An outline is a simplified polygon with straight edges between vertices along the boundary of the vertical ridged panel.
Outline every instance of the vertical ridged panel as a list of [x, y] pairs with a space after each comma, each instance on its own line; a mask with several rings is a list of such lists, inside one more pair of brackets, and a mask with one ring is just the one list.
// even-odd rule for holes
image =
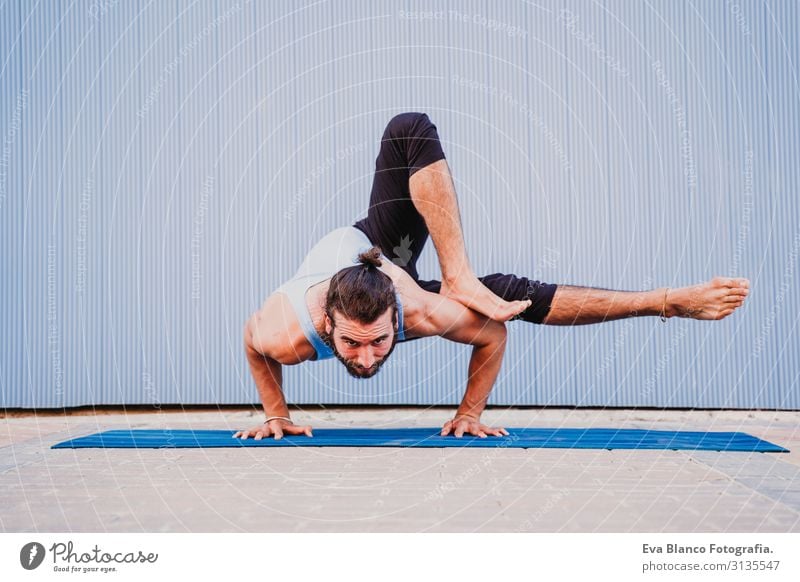
[[[5, 3], [0, 10], [0, 185], [0, 322], [7, 338], [0, 356], [0, 389], [5, 407], [56, 407], [94, 404], [243, 403], [257, 398], [242, 351], [242, 324], [270, 292], [293, 273], [309, 248], [330, 229], [355, 222], [365, 213], [380, 136], [387, 121], [400, 111], [426, 111], [436, 123], [457, 185], [468, 252], [477, 273], [511, 272], [543, 281], [632, 290], [692, 284], [717, 275], [750, 277], [753, 291], [744, 310], [720, 323], [639, 319], [571, 329], [510, 323], [510, 340], [492, 403], [606, 406], [797, 408], [800, 214], [798, 206], [798, 5], [791, 2], [704, 3], [466, 2], [240, 2], [213, 3]], [[456, 403], [462, 395], [471, 348], [427, 338], [399, 346], [378, 379], [356, 382], [334, 361], [286, 368], [283, 375], [287, 397], [292, 403]], [[438, 261], [430, 243], [418, 265], [423, 279], [438, 278]]]

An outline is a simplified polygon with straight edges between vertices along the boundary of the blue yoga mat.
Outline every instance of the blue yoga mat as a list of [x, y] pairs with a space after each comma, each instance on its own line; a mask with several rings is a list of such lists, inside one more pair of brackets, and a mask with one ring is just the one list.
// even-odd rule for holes
[[649, 449], [737, 451], [758, 452], [790, 452], [784, 448], [741, 432], [701, 432], [595, 428], [583, 429], [558, 428], [508, 429], [509, 436], [484, 438], [465, 436], [459, 439], [452, 436], [440, 437], [438, 428], [372, 429], [315, 429], [313, 438], [305, 436], [286, 436], [280, 440], [266, 438], [258, 441], [251, 439], [244, 440], [231, 438], [236, 431], [224, 430], [112, 430], [78, 438], [56, 444], [51, 448], [166, 448], [335, 446], [344, 447], [401, 447], [434, 448], [453, 447], [498, 448]]

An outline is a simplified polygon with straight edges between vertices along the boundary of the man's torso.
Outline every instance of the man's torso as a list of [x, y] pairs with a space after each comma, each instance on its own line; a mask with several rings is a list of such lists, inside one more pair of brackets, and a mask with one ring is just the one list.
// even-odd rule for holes
[[[371, 244], [364, 234], [353, 228], [364, 241], [358, 241], [359, 249], [349, 248], [343, 249], [344, 258], [326, 256], [330, 246], [355, 244], [349, 231], [337, 229], [322, 239], [309, 254], [294, 277], [280, 286], [269, 296], [260, 310], [255, 315], [258, 332], [273, 349], [273, 357], [288, 365], [317, 358], [317, 349], [312, 341], [319, 344], [319, 338], [325, 330], [325, 302], [332, 274], [342, 268], [355, 265], [352, 261], [348, 265], [346, 258]], [[382, 257], [384, 262], [379, 269], [392, 279], [402, 309], [403, 330], [407, 338], [421, 337], [419, 324], [423, 316], [425, 295], [433, 295], [420, 288], [404, 270]], [[319, 280], [328, 270], [333, 272], [326, 278]], [[301, 309], [306, 309], [305, 313], [297, 313]]]

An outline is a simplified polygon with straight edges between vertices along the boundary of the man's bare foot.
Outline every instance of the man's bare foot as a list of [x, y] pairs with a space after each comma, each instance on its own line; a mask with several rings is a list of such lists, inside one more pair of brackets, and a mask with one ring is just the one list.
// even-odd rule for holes
[[519, 314], [530, 306], [532, 302], [527, 300], [508, 302], [499, 297], [486, 287], [476, 278], [468, 279], [464, 277], [459, 283], [459, 288], [449, 285], [443, 281], [440, 294], [458, 302], [498, 322], [504, 322]]
[[731, 314], [735, 310], [742, 305], [749, 293], [749, 279], [716, 277], [708, 282], [697, 285], [669, 290], [667, 296], [667, 305], [666, 316], [671, 317], [681, 317], [702, 320], [719, 320]]

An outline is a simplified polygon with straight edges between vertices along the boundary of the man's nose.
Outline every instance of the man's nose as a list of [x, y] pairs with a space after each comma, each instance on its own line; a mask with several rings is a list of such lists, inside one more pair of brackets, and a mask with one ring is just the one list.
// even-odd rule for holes
[[371, 349], [364, 349], [359, 356], [359, 361], [360, 365], [364, 368], [371, 368], [374, 364], [376, 360], [375, 356]]

